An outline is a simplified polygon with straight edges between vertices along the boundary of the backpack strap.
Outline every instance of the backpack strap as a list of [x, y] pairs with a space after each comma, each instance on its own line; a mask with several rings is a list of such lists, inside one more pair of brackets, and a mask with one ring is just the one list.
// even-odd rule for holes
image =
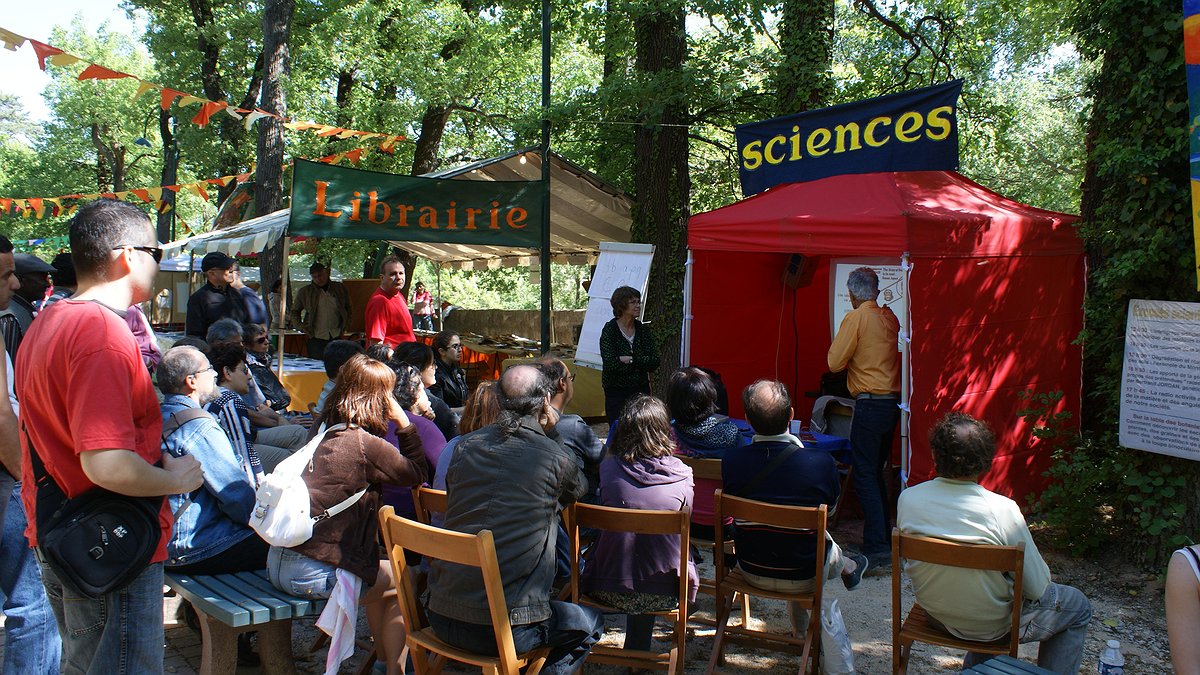
[[364, 495], [367, 489], [363, 489], [322, 513], [312, 518], [314, 523], [319, 522], [325, 519], [330, 518], [340, 513], [356, 503]]
[[212, 416], [202, 408], [185, 407], [173, 413], [163, 425], [161, 436], [162, 443], [165, 444], [168, 438], [177, 430], [185, 424], [193, 420]]

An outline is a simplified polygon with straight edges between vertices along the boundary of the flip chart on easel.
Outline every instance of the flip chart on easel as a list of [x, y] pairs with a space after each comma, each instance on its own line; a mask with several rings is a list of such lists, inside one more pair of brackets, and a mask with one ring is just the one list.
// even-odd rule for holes
[[575, 358], [577, 364], [600, 369], [602, 364], [599, 348], [599, 338], [603, 325], [613, 318], [610, 301], [613, 291], [623, 286], [629, 286], [640, 291], [644, 301], [655, 246], [648, 244], [633, 244], [605, 242], [600, 244], [600, 256], [588, 290], [589, 298]]

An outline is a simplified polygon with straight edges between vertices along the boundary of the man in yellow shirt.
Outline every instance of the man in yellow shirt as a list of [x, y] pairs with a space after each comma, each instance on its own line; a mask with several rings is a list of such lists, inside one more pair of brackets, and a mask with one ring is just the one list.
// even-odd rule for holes
[[890, 545], [886, 504], [887, 492], [883, 471], [889, 458], [895, 428], [899, 420], [899, 393], [900, 367], [898, 353], [899, 321], [890, 308], [878, 306], [875, 301], [879, 293], [877, 273], [870, 268], [861, 266], [850, 273], [847, 284], [853, 310], [844, 318], [827, 354], [828, 366], [833, 373], [848, 369], [847, 386], [856, 400], [850, 435], [854, 488], [864, 513], [862, 553], [868, 557], [870, 569], [877, 572], [890, 571]]

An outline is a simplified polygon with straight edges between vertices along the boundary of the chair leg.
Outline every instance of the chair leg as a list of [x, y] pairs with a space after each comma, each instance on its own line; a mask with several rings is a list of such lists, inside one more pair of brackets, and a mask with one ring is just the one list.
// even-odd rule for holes
[[750, 608], [749, 596], [741, 593], [736, 593], [733, 600], [737, 600], [740, 596], [741, 626], [744, 628], [749, 628]]
[[732, 610], [731, 603], [733, 599], [732, 594], [727, 598], [718, 596], [717, 603], [716, 629], [709, 663], [705, 675], [711, 675], [718, 666], [724, 665], [724, 658], [723, 653], [726, 628]]

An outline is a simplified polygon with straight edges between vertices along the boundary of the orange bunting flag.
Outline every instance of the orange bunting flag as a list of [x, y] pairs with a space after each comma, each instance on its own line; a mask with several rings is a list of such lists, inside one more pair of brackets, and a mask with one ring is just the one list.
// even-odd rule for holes
[[227, 104], [223, 102], [213, 102], [209, 101], [204, 103], [198, 113], [193, 117], [192, 122], [198, 125], [202, 128], [210, 122], [211, 115], [227, 107]]
[[182, 185], [206, 201], [210, 200], [209, 194], [205, 189], [203, 183], [199, 182], [197, 183]]
[[6, 215], [10, 209], [12, 203], [12, 199], [8, 198], [0, 198], [0, 215]]
[[102, 193], [98, 195], [99, 198], [110, 199], [115, 199], [116, 197], [115, 193], [110, 192], [108, 193]]
[[166, 88], [161, 89], [161, 108], [166, 111], [177, 98], [185, 94], [182, 92]]
[[44, 204], [42, 198], [28, 198], [27, 201], [35, 213], [38, 220], [44, 216]]
[[363, 149], [361, 148], [357, 148], [355, 149], [344, 153], [344, 157], [354, 163], [358, 163], [362, 159]]
[[131, 75], [117, 71], [111, 70], [95, 64], [89, 64], [78, 76], [77, 80], [82, 81], [92, 79], [102, 80], [109, 79], [119, 79], [132, 77]]
[[65, 53], [61, 50], [33, 39], [28, 39], [36, 54], [40, 69], [46, 71], [46, 59], [51, 56]]
[[321, 137], [326, 137], [336, 135], [346, 130], [345, 129], [326, 125], [322, 125], [320, 131], [316, 134]]
[[151, 202], [148, 190], [144, 189], [131, 189], [129, 192], [133, 194], [143, 201], [143, 202], [147, 203]]

